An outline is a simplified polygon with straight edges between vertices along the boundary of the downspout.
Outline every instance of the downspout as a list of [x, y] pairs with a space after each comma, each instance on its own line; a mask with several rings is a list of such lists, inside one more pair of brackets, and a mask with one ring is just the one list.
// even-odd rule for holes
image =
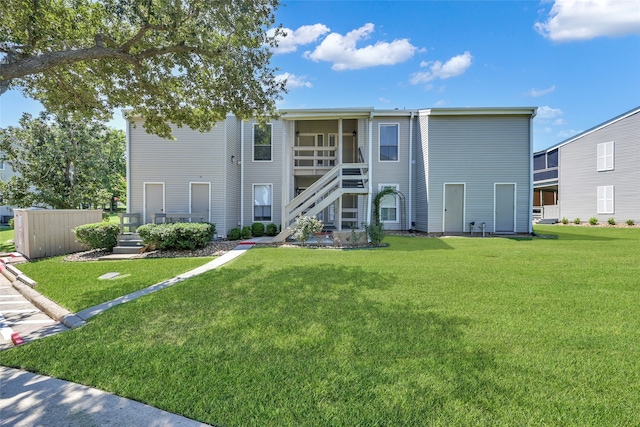
[[410, 231], [412, 228], [412, 182], [413, 160], [412, 156], [413, 146], [413, 126], [414, 112], [412, 111], [410, 116], [409, 131], [409, 164], [408, 171], [409, 169], [408, 182], [408, 224]]
[[370, 113], [368, 127], [368, 166], [369, 170], [368, 189], [368, 193], [369, 199], [367, 205], [367, 224], [371, 224], [371, 212], [373, 196], [372, 197], [373, 187], [373, 169], [373, 161], [372, 144], [373, 146], [372, 135], [374, 113], [372, 110]]
[[530, 118], [529, 141], [529, 161], [530, 165], [529, 184], [529, 198], [528, 229], [528, 233], [531, 234], [533, 233], [533, 217], [532, 219], [533, 213], [533, 119], [536, 115], [536, 111], [534, 110]]
[[242, 227], [244, 223], [244, 170], [245, 166], [244, 145], [245, 145], [244, 138], [244, 131], [245, 125], [244, 120], [239, 121], [241, 125], [240, 136], [240, 150], [241, 148], [240, 159], [241, 172], [240, 181], [240, 217], [239, 226]]

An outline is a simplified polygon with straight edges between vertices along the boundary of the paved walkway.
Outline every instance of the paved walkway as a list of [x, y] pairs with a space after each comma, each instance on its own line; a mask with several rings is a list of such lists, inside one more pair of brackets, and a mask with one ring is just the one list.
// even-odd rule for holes
[[[112, 426], [189, 427], [206, 425], [144, 404], [117, 396], [92, 388], [20, 370], [0, 366], [0, 426], [58, 426], [63, 427]], [[53, 322], [22, 337], [25, 342], [62, 332], [82, 325], [89, 319], [113, 307], [133, 300], [176, 284], [195, 276], [214, 269], [238, 257], [255, 245], [256, 239], [241, 243], [234, 249], [204, 265], [188, 272], [136, 292], [84, 310], [76, 314], [69, 313], [30, 288], [24, 290], [17, 282], [13, 283], [38, 308], [60, 322]]]

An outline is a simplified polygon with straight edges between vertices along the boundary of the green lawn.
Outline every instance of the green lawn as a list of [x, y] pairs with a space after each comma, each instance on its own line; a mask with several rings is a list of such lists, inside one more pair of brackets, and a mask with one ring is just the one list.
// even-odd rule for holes
[[14, 230], [7, 227], [0, 227], [0, 252], [13, 252], [15, 249], [13, 241], [14, 239]]
[[582, 227], [540, 226], [535, 231], [557, 238], [513, 239], [500, 238], [482, 239], [455, 238], [433, 239], [387, 237], [388, 249], [340, 251], [290, 248], [254, 248], [229, 265], [106, 312], [79, 329], [0, 353], [0, 363], [87, 384], [210, 424], [232, 426], [328, 426], [501, 425], [634, 426], [640, 423], [640, 298], [639, 229], [606, 229]]
[[[38, 283], [36, 290], [71, 311], [76, 312], [139, 290], [173, 277], [198, 267], [214, 259], [210, 257], [202, 258], [152, 258], [116, 261], [68, 262], [63, 261], [64, 255], [23, 264], [17, 266], [21, 271]], [[107, 280], [98, 278], [108, 272], [116, 272], [120, 274], [116, 279]]]

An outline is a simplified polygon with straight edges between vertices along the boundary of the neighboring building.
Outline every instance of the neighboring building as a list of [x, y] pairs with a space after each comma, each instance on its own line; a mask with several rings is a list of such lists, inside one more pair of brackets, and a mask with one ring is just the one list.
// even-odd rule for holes
[[[0, 194], [0, 223], [4, 224], [8, 223], [10, 219], [14, 217], [13, 208], [14, 207], [3, 204], [5, 203], [1, 195]], [[18, 173], [14, 171], [10, 165], [6, 162], [0, 160], [0, 181], [6, 182], [14, 176], [16, 176]]]
[[632, 110], [579, 134], [545, 150], [534, 153], [534, 210], [544, 219], [557, 221], [565, 217], [571, 221], [577, 218], [585, 221], [594, 216], [602, 223], [613, 217], [620, 222], [631, 219], [640, 223], [640, 106]]
[[375, 110], [370, 108], [294, 110], [281, 110], [279, 119], [271, 121], [265, 130], [252, 121], [241, 121], [231, 115], [207, 133], [173, 127], [174, 142], [145, 133], [140, 119], [131, 119], [127, 127], [127, 212], [140, 214], [144, 223], [151, 222], [156, 214], [178, 217], [182, 214], [197, 213], [217, 226], [218, 233], [225, 236], [232, 228], [257, 222], [281, 224], [285, 230], [301, 212], [321, 218], [327, 227], [346, 230], [372, 221], [371, 200], [384, 187], [394, 188], [399, 194], [383, 198], [380, 215], [386, 230], [415, 230], [438, 234], [461, 234], [470, 232], [471, 223], [475, 224], [473, 231], [480, 231], [483, 222], [487, 233], [531, 233], [532, 139], [532, 120], [537, 108], [444, 108], [417, 110]]

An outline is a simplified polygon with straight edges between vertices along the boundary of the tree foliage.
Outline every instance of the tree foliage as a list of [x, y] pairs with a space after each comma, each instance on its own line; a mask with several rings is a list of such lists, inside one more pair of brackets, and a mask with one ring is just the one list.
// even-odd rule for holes
[[269, 62], [280, 31], [267, 34], [267, 29], [274, 25], [274, 11], [278, 6], [279, 0], [3, 0], [0, 24], [0, 95], [9, 88], [20, 88], [25, 94], [41, 101], [48, 110], [72, 112], [86, 118], [105, 118], [116, 108], [132, 108], [130, 114], [145, 117], [145, 130], [167, 137], [171, 135], [168, 122], [207, 131], [230, 111], [241, 118], [252, 117], [265, 118], [275, 114], [275, 102], [284, 88], [285, 82], [276, 79]]
[[71, 120], [68, 116], [43, 113], [37, 118], [25, 113], [20, 120], [20, 126], [0, 129], [0, 157], [21, 175], [13, 177], [7, 182], [0, 182], [0, 189], [7, 204], [20, 207], [40, 206], [63, 209], [77, 208], [83, 205], [107, 204], [115, 196], [119, 196], [124, 176], [126, 172], [125, 151], [125, 139], [123, 131], [107, 128], [103, 123]]

